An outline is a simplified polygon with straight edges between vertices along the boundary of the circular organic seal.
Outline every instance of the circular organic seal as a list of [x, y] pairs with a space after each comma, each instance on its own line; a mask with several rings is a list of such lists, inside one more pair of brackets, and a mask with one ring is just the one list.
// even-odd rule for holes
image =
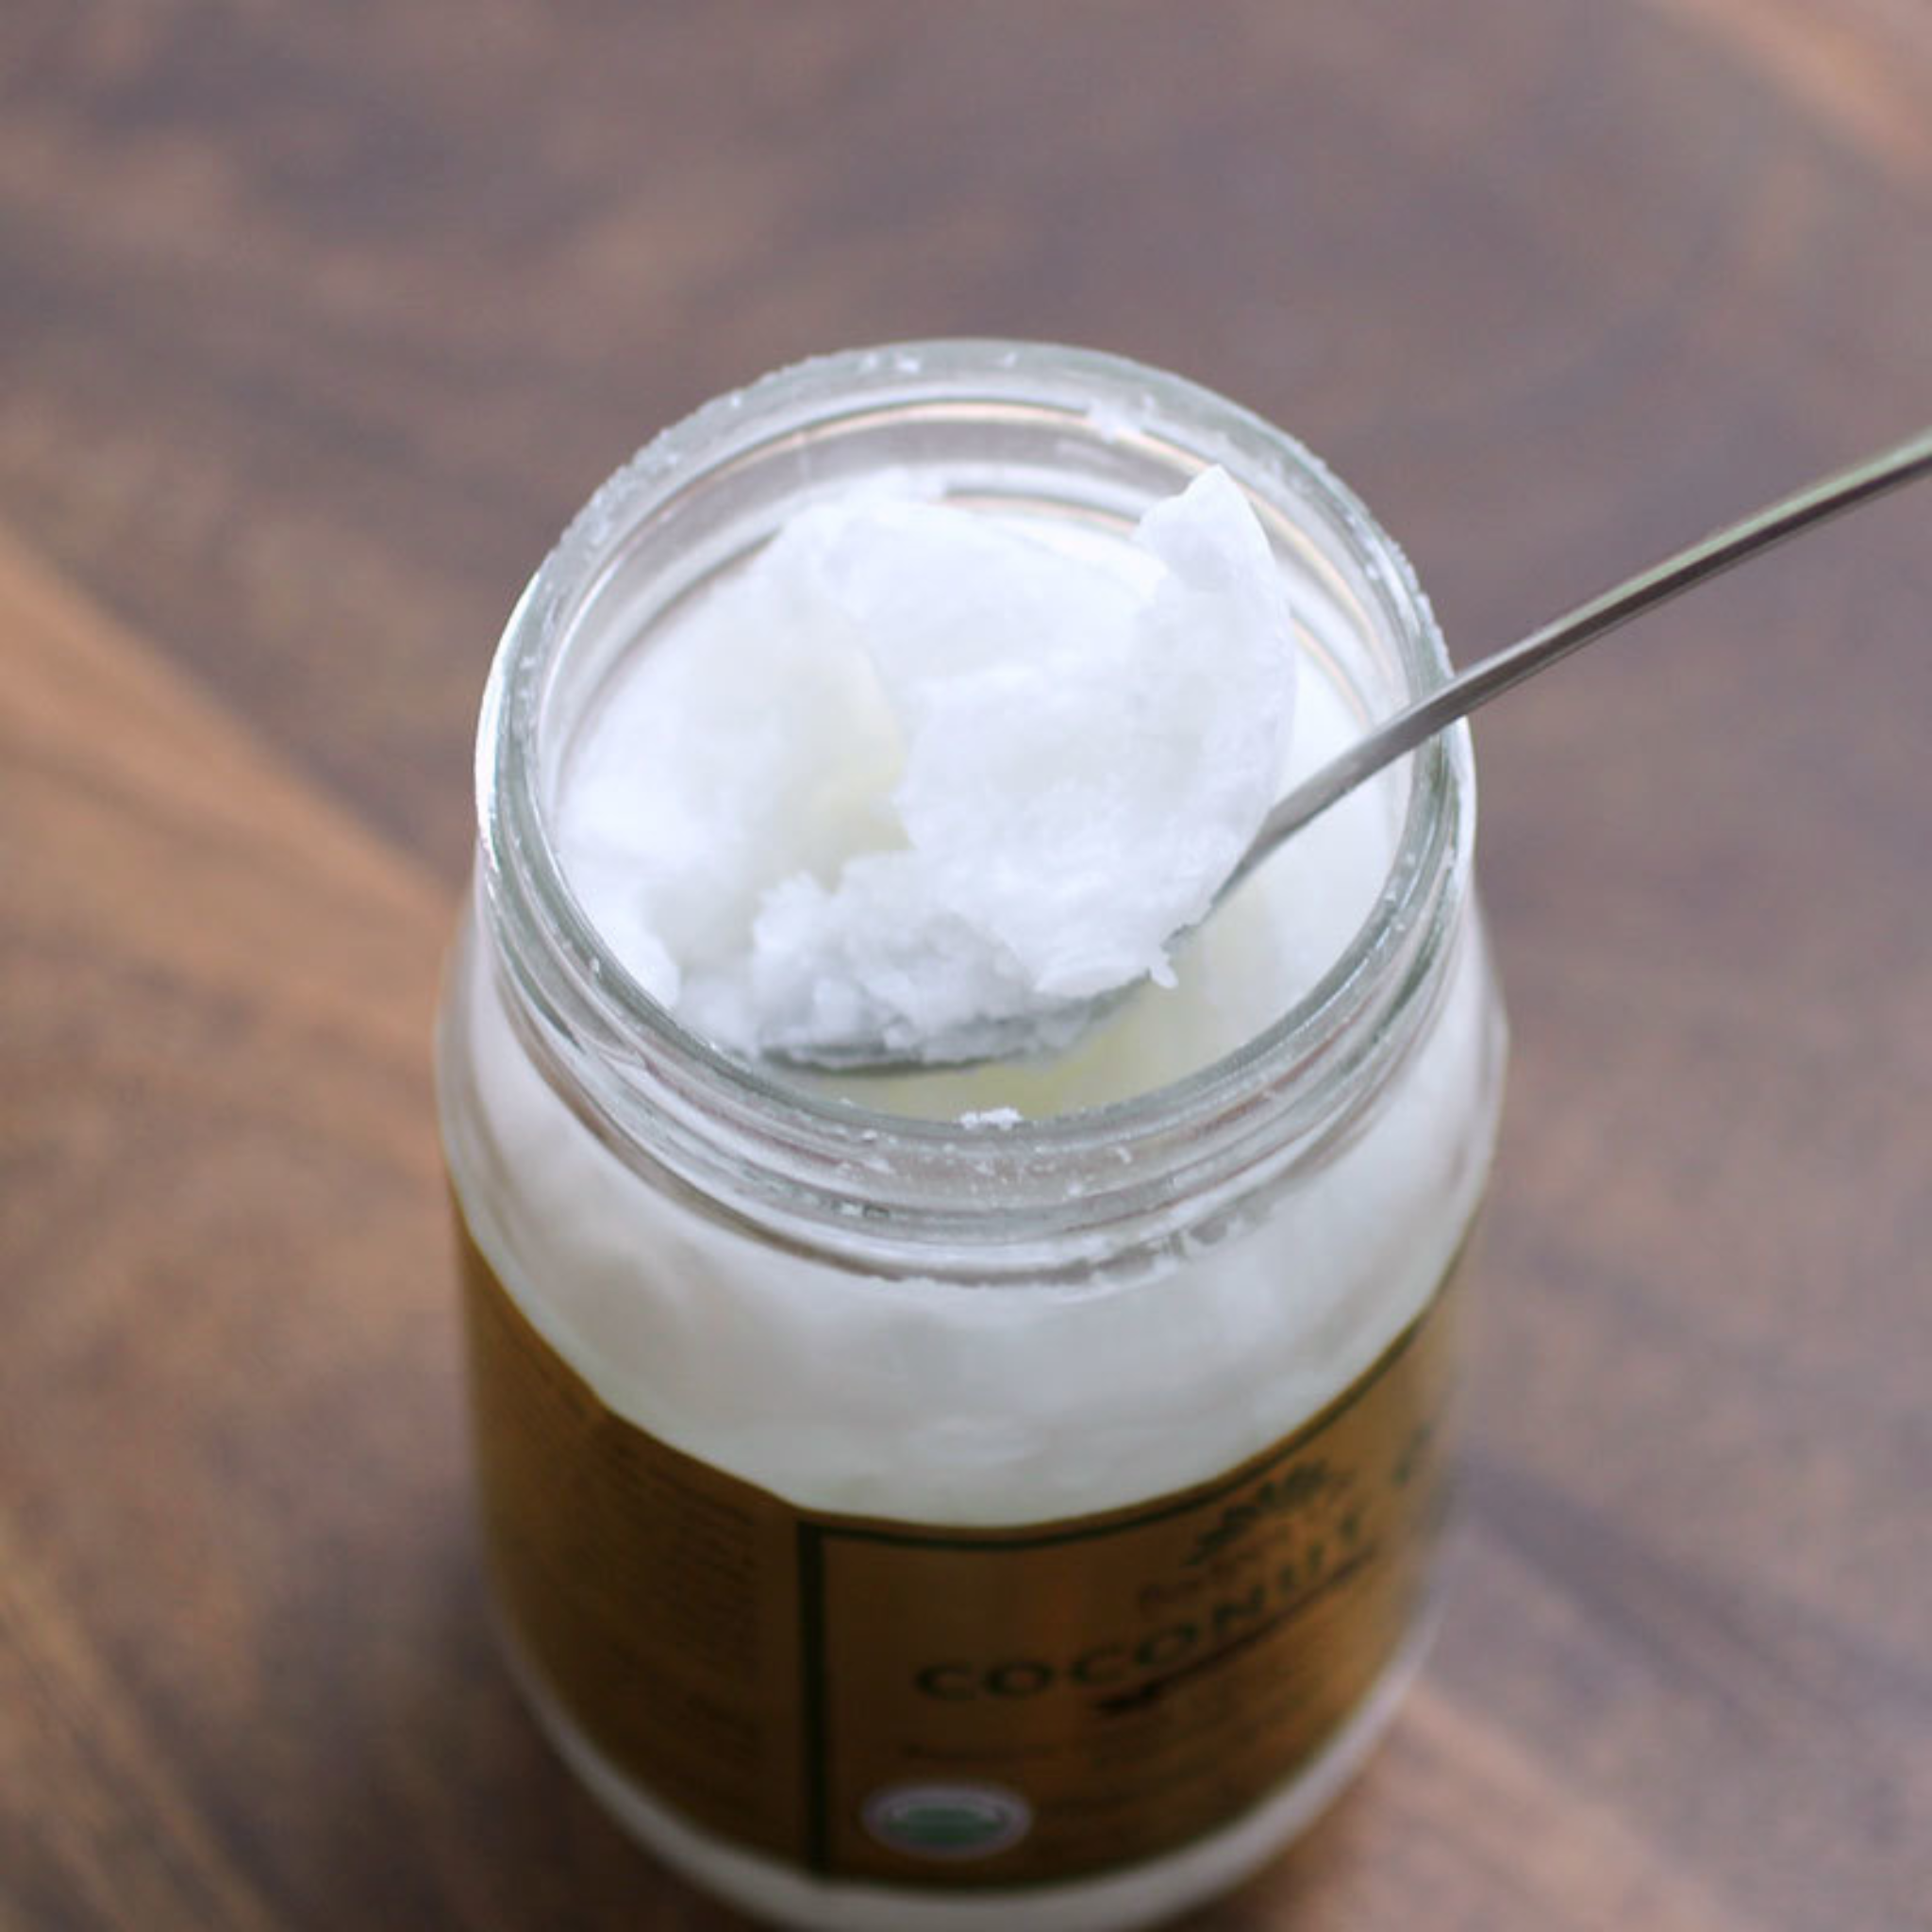
[[863, 1824], [874, 1838], [892, 1849], [920, 1857], [941, 1859], [968, 1859], [990, 1856], [1017, 1844], [1032, 1826], [1032, 1807], [1021, 1794], [995, 1784], [905, 1784], [882, 1788], [867, 1797], [862, 1809]]

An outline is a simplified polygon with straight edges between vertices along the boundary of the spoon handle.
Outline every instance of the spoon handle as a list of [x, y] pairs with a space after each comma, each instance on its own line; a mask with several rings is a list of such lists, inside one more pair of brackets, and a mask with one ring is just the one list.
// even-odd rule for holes
[[1817, 523], [1932, 472], [1932, 429], [1926, 429], [1894, 447], [1806, 487], [1712, 534], [1582, 605], [1528, 636], [1471, 666], [1381, 724], [1284, 796], [1269, 813], [1222, 891], [1229, 890], [1291, 834], [1389, 763], [1481, 706], [1599, 636]]

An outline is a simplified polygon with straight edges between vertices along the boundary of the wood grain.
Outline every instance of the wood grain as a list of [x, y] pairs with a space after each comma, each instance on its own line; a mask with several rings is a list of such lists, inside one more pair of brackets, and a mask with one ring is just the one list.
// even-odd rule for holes
[[[453, 1301], [425, 1058], [436, 969], [469, 844], [468, 744], [487, 652], [519, 585], [572, 507], [636, 441], [707, 394], [809, 350], [919, 333], [1007, 332], [1093, 341], [1185, 370], [1300, 430], [1378, 506], [1470, 656], [1700, 529], [1932, 416], [1932, 30], [1912, 0], [1685, 0], [1166, 6], [1072, 0], [1049, 10], [715, 0], [572, 7], [12, 0], [0, 21], [0, 1928], [722, 1927], [736, 1924], [631, 1850], [553, 1763], [514, 1704], [490, 1646], [468, 1512]], [[1516, 1030], [1511, 1104], [1489, 1237], [1464, 1528], [1439, 1651], [1389, 1747], [1326, 1824], [1200, 1928], [1895, 1932], [1932, 1924], [1932, 1295], [1931, 547], [1923, 495], [1862, 512], [1526, 690], [1482, 724], [1484, 881]]]

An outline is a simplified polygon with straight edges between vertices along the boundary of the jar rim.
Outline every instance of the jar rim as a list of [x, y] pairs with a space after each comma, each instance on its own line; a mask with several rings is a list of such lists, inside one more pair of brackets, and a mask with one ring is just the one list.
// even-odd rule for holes
[[[1101, 1249], [1190, 1222], [1325, 1119], [1365, 1078], [1362, 1055], [1341, 1050], [1368, 1023], [1390, 1049], [1420, 1024], [1466, 883], [1474, 832], [1474, 772], [1465, 726], [1441, 734], [1415, 753], [1405, 817], [1376, 900], [1327, 971], [1292, 1005], [1233, 1051], [1173, 1082], [1113, 1102], [998, 1127], [896, 1114], [809, 1091], [717, 1049], [643, 989], [607, 943], [574, 891], [550, 824], [540, 753], [541, 714], [574, 629], [633, 533], [684, 490], [800, 429], [862, 414], [962, 403], [1037, 408], [1078, 423], [1113, 408], [1189, 464], [1227, 463], [1243, 486], [1320, 512], [1319, 542], [1339, 532], [1385, 615], [1408, 698], [1450, 675], [1444, 640], [1411, 564], [1357, 495], [1298, 440], [1207, 388], [1121, 357], [1054, 343], [968, 338], [889, 344], [809, 358], [708, 403], [659, 434], [593, 493], [539, 568], [508, 618], [485, 690], [475, 762], [483, 891], [525, 1044], [604, 1144], [706, 1210], [791, 1248], [920, 1273], [946, 1244], [991, 1236], [1010, 1256], [1049, 1244], [1059, 1262], [1084, 1266]], [[1065, 1183], [1102, 1147], [1119, 1171], [1070, 1196]], [[972, 1173], [971, 1199], [937, 1198], [963, 1168]]]

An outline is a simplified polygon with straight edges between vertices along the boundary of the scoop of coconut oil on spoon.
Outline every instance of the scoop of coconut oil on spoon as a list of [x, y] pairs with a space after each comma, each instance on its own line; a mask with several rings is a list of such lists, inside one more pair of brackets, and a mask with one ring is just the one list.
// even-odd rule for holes
[[[1209, 918], [1237, 886], [1307, 824], [1396, 759], [1485, 704], [1587, 644], [1687, 591], [1815, 525], [1932, 472], [1932, 428], [1804, 488], [1655, 564], [1452, 677], [1379, 724], [1293, 788], [1272, 808], [1212, 896]], [[821, 1036], [790, 1038], [764, 1057], [782, 1064], [845, 1074], [899, 1073], [914, 1067], [960, 1067], [1064, 1049], [1114, 1009], [1138, 980], [1080, 998], [1043, 1001], [1033, 1011], [982, 1017], [905, 1050], [874, 1034], [828, 1029]]]

